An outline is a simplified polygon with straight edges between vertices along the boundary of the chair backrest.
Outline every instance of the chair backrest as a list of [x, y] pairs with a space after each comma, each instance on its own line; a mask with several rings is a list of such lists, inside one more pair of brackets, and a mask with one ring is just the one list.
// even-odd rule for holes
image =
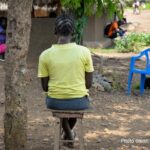
[[141, 55], [145, 55], [146, 59], [146, 69], [149, 70], [150, 70], [150, 48], [147, 49], [142, 51], [141, 54]]

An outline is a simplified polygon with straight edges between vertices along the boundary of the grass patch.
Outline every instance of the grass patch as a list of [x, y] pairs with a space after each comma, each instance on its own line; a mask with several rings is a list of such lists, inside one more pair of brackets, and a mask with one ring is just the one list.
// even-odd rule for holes
[[112, 47], [106, 48], [90, 48], [91, 52], [104, 53], [114, 53], [115, 51], [115, 53], [119, 51], [113, 46]]
[[115, 43], [115, 49], [117, 49], [119, 53], [120, 52], [124, 53], [133, 52], [138, 53], [138, 52], [142, 50], [140, 49], [144, 49], [144, 47], [150, 46], [150, 34], [143, 33], [137, 34], [139, 33], [129, 33], [131, 34], [127, 35], [122, 39], [116, 40]]

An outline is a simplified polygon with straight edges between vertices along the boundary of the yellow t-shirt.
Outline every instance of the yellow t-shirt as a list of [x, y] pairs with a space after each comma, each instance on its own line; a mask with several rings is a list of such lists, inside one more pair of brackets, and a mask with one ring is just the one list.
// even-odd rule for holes
[[48, 75], [50, 79], [48, 85], [48, 96], [55, 98], [61, 99], [66, 98], [66, 99], [84, 97], [82, 96], [88, 95], [88, 91], [85, 86], [85, 72], [93, 72], [93, 64], [90, 52], [86, 47], [78, 45], [75, 43], [71, 43], [67, 44], [60, 44], [52, 45], [52, 47], [42, 52], [42, 53], [39, 58], [38, 75], [38, 77], [48, 77]]

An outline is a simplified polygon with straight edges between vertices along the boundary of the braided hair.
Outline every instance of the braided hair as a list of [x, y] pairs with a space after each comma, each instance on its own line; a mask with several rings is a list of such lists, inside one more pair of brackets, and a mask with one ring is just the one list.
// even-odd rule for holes
[[70, 35], [74, 33], [74, 22], [73, 18], [69, 15], [65, 14], [63, 14], [61, 15], [56, 18], [55, 25], [55, 34], [62, 35], [62, 36], [66, 36]]

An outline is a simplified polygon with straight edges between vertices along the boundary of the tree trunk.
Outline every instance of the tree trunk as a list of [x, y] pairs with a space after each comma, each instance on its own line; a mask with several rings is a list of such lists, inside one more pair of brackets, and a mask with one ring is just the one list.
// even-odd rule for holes
[[26, 148], [27, 136], [27, 108], [25, 95], [26, 93], [25, 91], [27, 88], [26, 74], [27, 75], [26, 61], [28, 50], [30, 34], [31, 24], [31, 12], [32, 0], [8, 0], [8, 16], [7, 37], [7, 41], [8, 49], [6, 54], [5, 73], [6, 71], [5, 82], [5, 94], [6, 98], [5, 103], [5, 110], [4, 121], [5, 135], [4, 139], [5, 145], [5, 150], [25, 150]]

